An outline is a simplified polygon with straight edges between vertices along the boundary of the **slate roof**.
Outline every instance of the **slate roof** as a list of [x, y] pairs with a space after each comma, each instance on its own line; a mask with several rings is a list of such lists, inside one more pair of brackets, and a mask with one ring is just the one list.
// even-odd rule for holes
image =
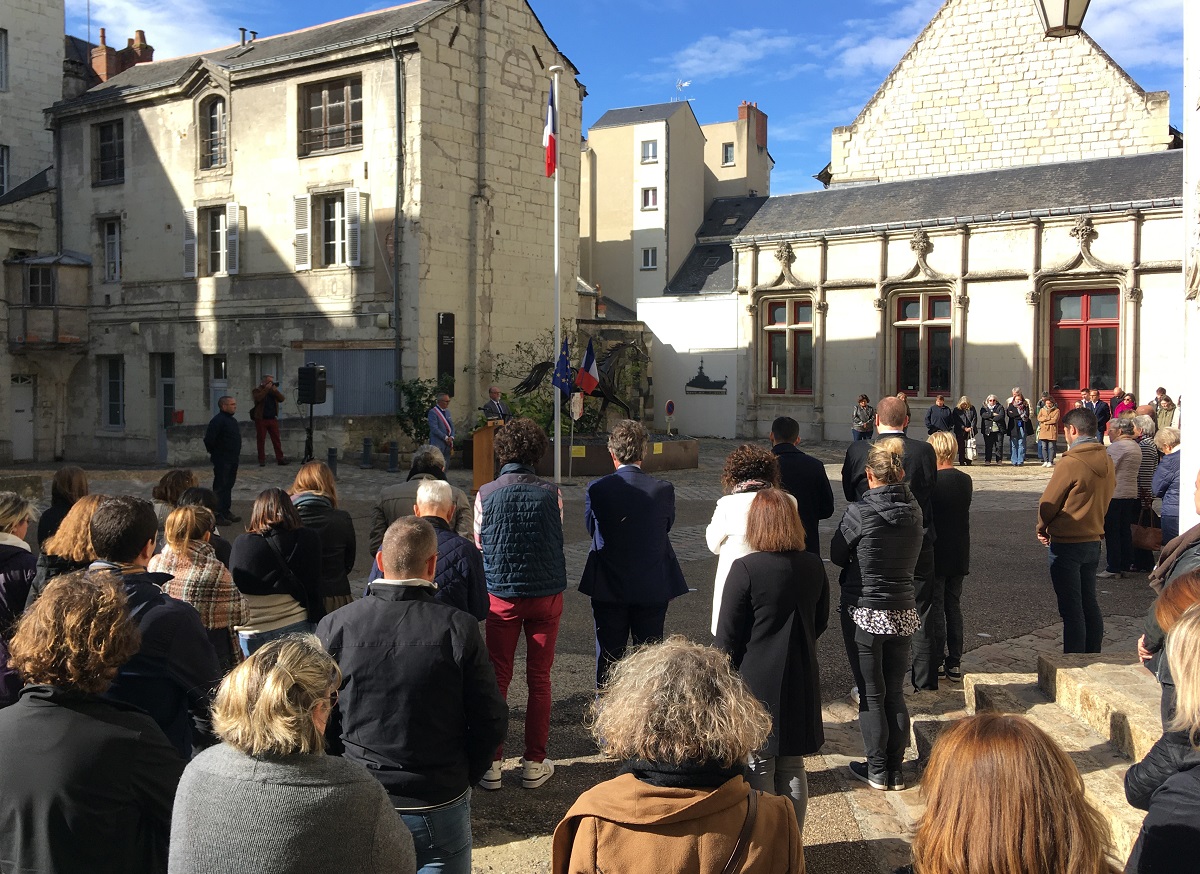
[[25, 180], [0, 196], [0, 206], [11, 204], [55, 189], [51, 175], [52, 167], [48, 167], [31, 177]]
[[1012, 168], [1001, 170], [887, 183], [834, 187], [827, 190], [769, 198], [740, 233], [739, 239], [787, 238], [959, 224], [1108, 211], [1135, 206], [1180, 206], [1183, 192], [1182, 149], [1155, 153]]
[[697, 243], [664, 290], [665, 295], [678, 295], [727, 292], [733, 290], [733, 256], [731, 240], [742, 232], [758, 211], [770, 199], [765, 197], [730, 197], [714, 199], [696, 235]]
[[674, 102], [614, 109], [608, 111], [590, 126], [590, 130], [634, 124], [655, 122], [667, 120], [677, 112], [685, 108], [690, 109], [690, 104], [685, 101]]

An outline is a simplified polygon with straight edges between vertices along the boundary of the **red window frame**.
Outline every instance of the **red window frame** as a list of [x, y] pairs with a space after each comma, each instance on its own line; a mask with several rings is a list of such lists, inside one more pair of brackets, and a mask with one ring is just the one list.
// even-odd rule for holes
[[[812, 335], [815, 307], [812, 298], [790, 299], [777, 299], [766, 300], [763, 305], [766, 316], [764, 320], [766, 388], [767, 394], [809, 396], [814, 394], [814, 385], [797, 389], [800, 355], [800, 349], [791, 338], [798, 334], [808, 334], [810, 339], [808, 350], [810, 357], [808, 370], [815, 380], [811, 358], [813, 347]], [[788, 371], [787, 388], [774, 388], [769, 384], [774, 337], [783, 337]], [[774, 307], [783, 307], [784, 322], [774, 321], [772, 312]]]

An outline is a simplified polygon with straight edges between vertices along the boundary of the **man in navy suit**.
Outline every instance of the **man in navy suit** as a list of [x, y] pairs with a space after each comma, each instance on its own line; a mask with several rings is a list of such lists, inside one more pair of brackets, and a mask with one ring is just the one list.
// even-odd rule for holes
[[1100, 392], [1096, 389], [1090, 389], [1090, 406], [1086, 407], [1091, 410], [1097, 418], [1097, 433], [1101, 442], [1103, 441], [1108, 422], [1112, 417], [1111, 409], [1108, 403], [1100, 399]]
[[781, 416], [774, 420], [769, 438], [773, 446], [772, 451], [779, 463], [781, 486], [795, 497], [799, 516], [805, 532], [806, 551], [819, 555], [820, 550], [818, 525], [820, 520], [830, 518], [835, 510], [832, 488], [824, 466], [820, 461], [799, 449], [799, 423], [791, 417]]
[[632, 645], [662, 640], [668, 601], [687, 592], [687, 585], [668, 536], [676, 515], [673, 485], [642, 472], [641, 465], [649, 438], [642, 424], [626, 419], [613, 427], [607, 444], [616, 472], [589, 483], [585, 497], [585, 522], [593, 540], [580, 584], [580, 591], [592, 598], [596, 640], [596, 686], [604, 684], [610, 665], [622, 657], [632, 637]]

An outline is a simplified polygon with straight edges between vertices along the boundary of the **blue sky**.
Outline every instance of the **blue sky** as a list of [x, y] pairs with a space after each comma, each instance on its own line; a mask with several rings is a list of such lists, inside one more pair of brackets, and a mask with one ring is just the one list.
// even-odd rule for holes
[[[806, 0], [610, 0], [532, 0], [532, 5], [556, 43], [580, 70], [589, 95], [584, 106], [585, 128], [610, 108], [669, 101], [678, 95], [677, 82], [691, 82], [682, 91], [702, 124], [732, 119], [741, 100], [756, 102], [769, 117], [769, 149], [776, 162], [771, 191], [781, 194], [820, 187], [812, 178], [828, 161], [832, 127], [850, 123], [943, 2], [939, 0], [845, 0], [839, 4]], [[119, 46], [141, 28], [161, 59], [231, 44], [242, 25], [266, 37], [392, 4], [359, 0], [334, 4], [322, 0], [259, 0], [253, 4], [216, 0], [200, 4], [168, 4], [160, 0], [91, 0], [92, 39], [105, 26], [111, 43]], [[1182, 103], [1182, 0], [1092, 0], [1084, 28], [1145, 90], [1170, 90], [1172, 122], [1180, 127]], [[86, 38], [86, 0], [67, 0], [67, 31]]]

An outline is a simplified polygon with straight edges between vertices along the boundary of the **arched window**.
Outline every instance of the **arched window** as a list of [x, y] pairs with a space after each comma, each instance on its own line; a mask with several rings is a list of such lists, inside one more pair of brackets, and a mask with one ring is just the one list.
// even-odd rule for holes
[[228, 132], [226, 103], [223, 97], [212, 97], [201, 105], [201, 169], [209, 169], [226, 166], [228, 149]]

